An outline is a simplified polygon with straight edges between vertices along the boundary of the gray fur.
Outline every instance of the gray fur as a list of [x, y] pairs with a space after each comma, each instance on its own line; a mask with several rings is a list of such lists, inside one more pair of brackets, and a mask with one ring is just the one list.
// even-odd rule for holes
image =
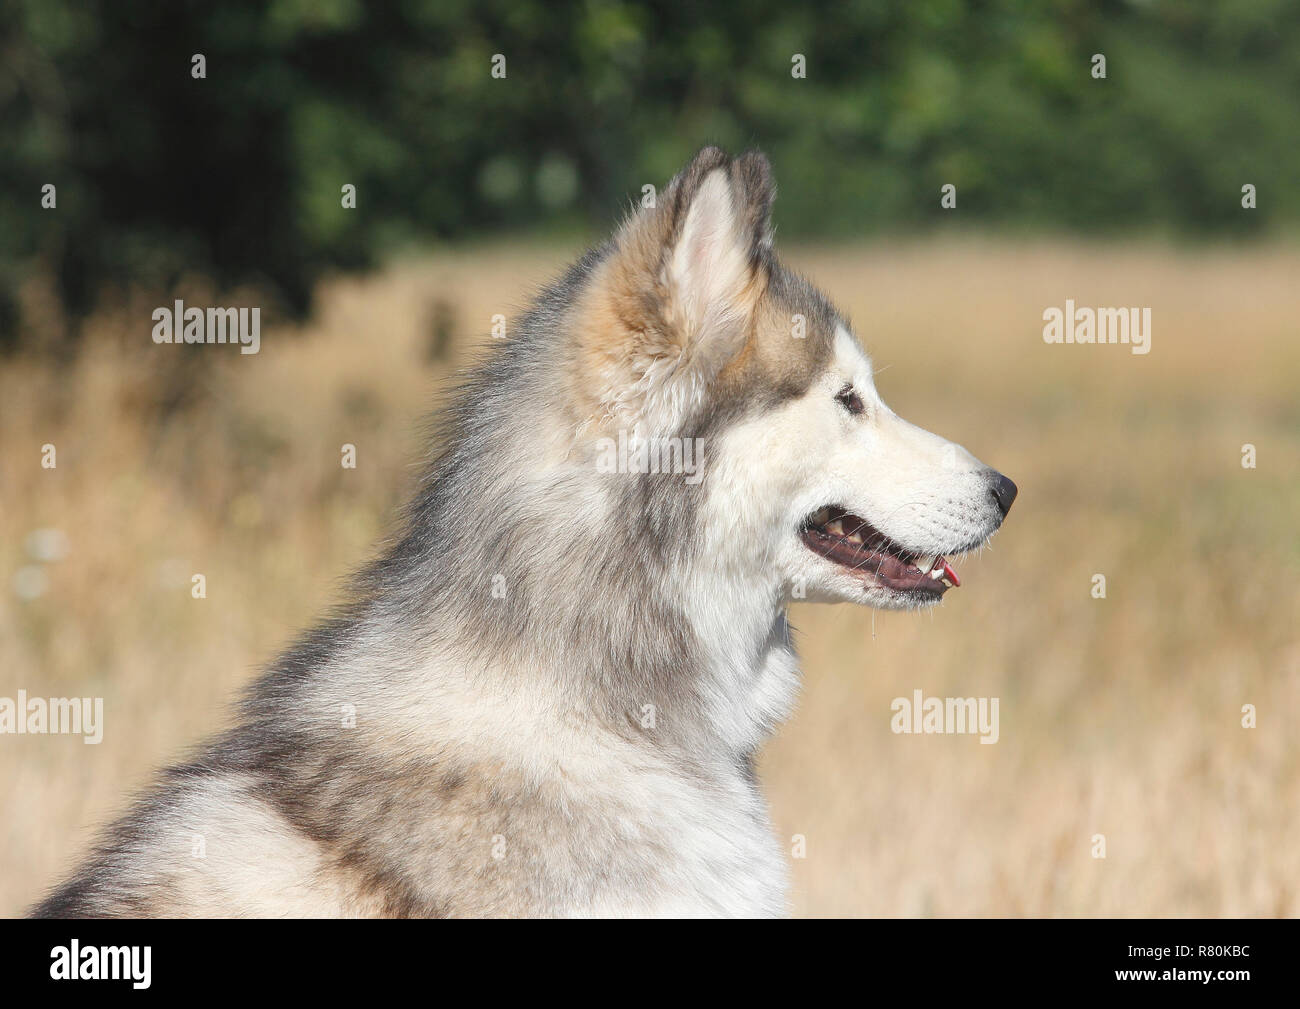
[[[40, 916], [331, 914], [410, 916], [618, 914], [779, 914], [785, 912], [784, 867], [753, 772], [754, 749], [785, 714], [785, 705], [745, 699], [796, 676], [780, 585], [755, 579], [754, 601], [735, 613], [735, 637], [721, 656], [682, 588], [683, 573], [709, 569], [700, 513], [710, 481], [692, 485], [671, 474], [597, 477], [592, 469], [538, 469], [533, 459], [552, 451], [544, 432], [567, 429], [563, 391], [572, 379], [572, 331], [588, 285], [615, 248], [608, 244], [586, 254], [538, 299], [511, 337], [475, 369], [444, 416], [434, 457], [406, 514], [401, 535], [355, 582], [353, 601], [275, 661], [243, 698], [236, 727], [171, 769], [112, 827], [78, 870], [33, 911]], [[759, 154], [732, 160], [708, 149], [671, 188], [676, 235], [693, 187], [718, 166], [731, 173], [753, 265], [770, 276], [766, 295], [776, 314], [798, 311], [809, 319], [810, 336], [795, 364], [747, 372], [684, 417], [675, 434], [714, 441], [728, 428], [806, 390], [825, 363], [839, 316], [814, 288], [781, 268], [770, 248], [771, 171]], [[340, 727], [343, 704], [356, 707], [356, 728]], [[514, 751], [514, 727], [538, 753]], [[657, 710], [653, 731], [640, 724], [647, 703]], [[493, 576], [503, 576], [506, 598], [493, 598]], [[193, 857], [195, 834], [205, 839], [206, 857]], [[608, 508], [586, 508], [595, 493]]]

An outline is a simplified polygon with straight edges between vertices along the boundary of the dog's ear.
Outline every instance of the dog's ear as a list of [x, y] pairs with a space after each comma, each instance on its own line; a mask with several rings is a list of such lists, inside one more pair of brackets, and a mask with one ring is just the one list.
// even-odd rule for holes
[[718, 148], [705, 148], [670, 185], [666, 198], [672, 211], [671, 230], [663, 244], [664, 295], [683, 344], [714, 353], [727, 351], [723, 346], [706, 347], [701, 345], [733, 342], [749, 320], [764, 248], [771, 243], [770, 212], [775, 192], [768, 163], [761, 154], [750, 154], [733, 162]]
[[584, 377], [597, 400], [593, 419], [616, 420], [649, 434], [663, 434], [678, 426], [723, 367], [740, 353], [751, 334], [756, 309], [767, 282], [774, 183], [767, 158], [755, 151], [734, 160], [717, 147], [704, 148], [669, 185], [654, 207], [642, 209], [627, 221], [613, 240], [613, 249], [592, 274], [577, 334]]

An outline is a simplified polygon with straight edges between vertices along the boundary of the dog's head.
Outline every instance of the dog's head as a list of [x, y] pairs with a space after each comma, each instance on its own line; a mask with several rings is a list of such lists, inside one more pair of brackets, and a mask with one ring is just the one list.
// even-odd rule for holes
[[739, 573], [765, 570], [788, 598], [860, 602], [883, 608], [910, 608], [935, 602], [959, 580], [950, 559], [984, 543], [1000, 525], [1016, 494], [1016, 485], [962, 448], [901, 419], [879, 398], [870, 364], [845, 319], [820, 292], [782, 267], [773, 253], [770, 216], [775, 190], [767, 160], [755, 152], [733, 159], [717, 148], [705, 148], [672, 182], [653, 208], [643, 208], [628, 220], [594, 268], [584, 293], [573, 362], [581, 428], [611, 441], [618, 431], [633, 448], [650, 443], [664, 459], [693, 458], [703, 467], [698, 510], [702, 541], [716, 564]]

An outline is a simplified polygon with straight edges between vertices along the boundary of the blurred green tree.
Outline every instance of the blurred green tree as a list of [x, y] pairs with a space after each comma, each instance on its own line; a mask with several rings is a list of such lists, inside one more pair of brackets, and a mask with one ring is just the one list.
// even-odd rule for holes
[[[1280, 0], [846, 1], [817, 9], [763, 0], [690, 7], [659, 0], [406, 0], [371, 6], [356, 0], [271, 0], [267, 3], [111, 0], [6, 0], [0, 27], [0, 339], [22, 334], [22, 284], [43, 275], [71, 321], [88, 311], [106, 289], [129, 284], [166, 291], [185, 273], [207, 274], [220, 288], [260, 282], [294, 313], [308, 309], [313, 282], [325, 268], [361, 268], [397, 245], [499, 229], [605, 222], [648, 184], [661, 184], [702, 142], [764, 148], [785, 188], [776, 214], [783, 234], [845, 237], [885, 228], [940, 226], [950, 221], [1071, 230], [1157, 228], [1172, 233], [1246, 234], [1293, 227], [1300, 214], [1300, 108], [1300, 6]], [[945, 183], [957, 187], [959, 213], [943, 217], [938, 194]], [[1257, 186], [1261, 210], [1241, 210], [1241, 186]], [[40, 205], [45, 185], [56, 186], [57, 210]], [[1106, 56], [1106, 79], [1091, 76], [1096, 53]], [[206, 59], [206, 78], [191, 76], [195, 53]], [[343, 186], [355, 186], [356, 209], [343, 208]], [[491, 73], [495, 54], [505, 56], [504, 78]], [[793, 76], [795, 55], [803, 55], [806, 75]]]

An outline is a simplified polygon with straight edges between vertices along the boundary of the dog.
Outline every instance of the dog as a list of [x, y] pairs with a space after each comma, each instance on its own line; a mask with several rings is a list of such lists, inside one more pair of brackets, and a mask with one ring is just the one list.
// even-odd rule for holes
[[512, 334], [472, 370], [444, 418], [439, 449], [390, 548], [357, 578], [352, 601], [276, 660], [245, 696], [234, 727], [170, 770], [104, 836], [86, 862], [33, 911], [38, 916], [780, 916], [788, 913], [788, 870], [755, 775], [755, 752], [790, 713], [801, 679], [785, 611], [795, 598], [907, 610], [935, 605], [959, 580], [951, 559], [988, 541], [1017, 495], [1015, 484], [959, 447], [898, 418], [876, 394], [871, 365], [844, 317], [818, 289], [781, 265], [773, 249], [774, 178], [765, 156], [702, 149], [648, 208], [637, 208], [605, 244], [587, 253], [537, 300]]

